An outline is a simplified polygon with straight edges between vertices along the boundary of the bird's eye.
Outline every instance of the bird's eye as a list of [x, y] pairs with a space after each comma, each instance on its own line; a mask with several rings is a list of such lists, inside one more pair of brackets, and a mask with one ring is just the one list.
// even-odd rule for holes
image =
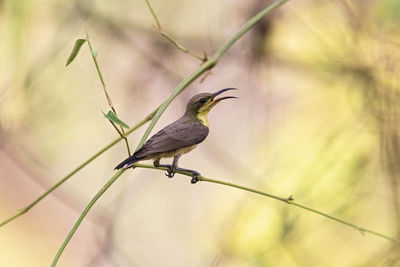
[[207, 99], [208, 98], [202, 98], [198, 101], [201, 103], [206, 103]]

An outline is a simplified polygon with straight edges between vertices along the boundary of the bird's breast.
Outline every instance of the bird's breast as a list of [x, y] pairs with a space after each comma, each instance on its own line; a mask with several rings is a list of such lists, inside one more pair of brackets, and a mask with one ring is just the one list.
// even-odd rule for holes
[[193, 146], [183, 148], [178, 150], [178, 153], [185, 154], [191, 151], [197, 147], [197, 145], [193, 145]]
[[155, 158], [167, 158], [174, 157], [176, 155], [181, 154], [185, 154], [191, 151], [196, 148], [197, 145], [192, 145], [194, 146], [184, 147], [179, 149], [175, 151], [171, 151], [158, 154]]

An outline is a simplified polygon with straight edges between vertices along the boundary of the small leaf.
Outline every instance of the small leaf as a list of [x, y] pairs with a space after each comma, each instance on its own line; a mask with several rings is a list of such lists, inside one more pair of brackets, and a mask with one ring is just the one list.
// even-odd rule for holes
[[103, 111], [104, 116], [108, 119], [116, 124], [125, 128], [129, 129], [129, 126], [121, 120], [110, 110], [106, 115]]
[[66, 63], [66, 67], [67, 66], [75, 59], [79, 52], [82, 46], [86, 41], [86, 39], [77, 39], [75, 42], [75, 44], [71, 53]]

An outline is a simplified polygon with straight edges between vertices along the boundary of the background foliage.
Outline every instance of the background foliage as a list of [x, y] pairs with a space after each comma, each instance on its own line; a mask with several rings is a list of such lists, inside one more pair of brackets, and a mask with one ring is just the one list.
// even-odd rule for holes
[[[355, 0], [321, 1], [292, 1], [270, 15], [229, 51], [203, 83], [195, 82], [173, 102], [156, 126], [156, 131], [181, 115], [188, 99], [197, 92], [212, 92], [225, 87], [237, 87], [240, 100], [223, 103], [210, 114], [211, 132], [206, 141], [194, 151], [181, 159], [181, 166], [195, 169], [207, 176], [221, 178], [284, 196], [294, 195], [295, 200], [366, 227], [400, 238], [399, 178], [400, 138], [398, 126], [399, 108], [399, 30], [400, 6], [396, 0]], [[0, 201], [0, 218], [5, 218], [30, 202], [72, 169], [117, 136], [101, 112], [109, 109], [86, 45], [69, 68], [63, 67], [76, 38], [85, 38], [84, 27], [88, 28], [111, 96], [120, 118], [132, 126], [158, 106], [199, 61], [176, 49], [152, 29], [153, 19], [144, 1], [94, 1], [2, 0], [0, 4]], [[259, 196], [207, 183], [191, 185], [188, 179], [178, 175], [171, 181], [158, 171], [137, 169], [125, 174], [101, 199], [72, 240], [58, 266], [396, 266], [400, 264], [399, 247], [373, 236], [363, 235], [326, 219]], [[76, 175], [67, 183], [24, 216], [0, 229], [0, 266], [47, 266], [84, 206], [113, 173], [112, 168], [126, 156], [126, 146], [121, 142]], [[268, 4], [263, 1], [155, 1], [151, 2], [164, 29], [191, 50], [202, 55], [204, 49], [210, 54], [251, 16]], [[128, 138], [131, 144], [137, 144], [145, 129], [141, 128]]]

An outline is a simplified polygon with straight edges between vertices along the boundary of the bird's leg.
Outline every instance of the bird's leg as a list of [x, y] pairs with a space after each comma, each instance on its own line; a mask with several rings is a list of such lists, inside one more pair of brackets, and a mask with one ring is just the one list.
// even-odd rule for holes
[[168, 173], [164, 174], [170, 178], [172, 178], [173, 177], [176, 171], [177, 166], [179, 158], [180, 158], [181, 154], [177, 154], [176, 156], [175, 154], [172, 165], [166, 164], [160, 164], [160, 158], [155, 160], [153, 163], [154, 166], [157, 167], [165, 167], [167, 168], [167, 172]]
[[194, 184], [198, 182], [199, 181], [198, 177], [202, 175], [198, 172], [193, 170], [182, 168], [176, 167], [175, 171], [179, 171], [188, 172], [192, 174], [192, 178], [191, 183]]
[[179, 159], [181, 156], [181, 154], [177, 154], [179, 155], [175, 155], [173, 161], [172, 165], [166, 164], [160, 164], [160, 158], [155, 160], [152, 164], [156, 167], [165, 167], [167, 168], [167, 172], [168, 173], [164, 174], [170, 178], [172, 178], [177, 170], [178, 171], [188, 172], [192, 174], [192, 178], [191, 183], [194, 184], [198, 182], [199, 181], [198, 176], [202, 176], [201, 175], [199, 172], [192, 170], [178, 167], [178, 163]]
[[[159, 158], [157, 159], [153, 162], [153, 165], [156, 167], [166, 167], [168, 169], [166, 174], [169, 178], [170, 177], [169, 174], [171, 173], [172, 167], [171, 165], [167, 164], [160, 164], [160, 158]], [[172, 179], [172, 176], [171, 177]]]
[[181, 154], [178, 154], [174, 156], [172, 166], [171, 164], [169, 169], [168, 167], [168, 170], [166, 174], [169, 178], [172, 178], [174, 175], [178, 167], [178, 163], [179, 159], [181, 156]]
[[169, 175], [171, 175], [170, 171], [167, 176], [172, 178], [176, 171], [182, 171], [192, 173], [192, 178], [191, 183], [193, 184], [198, 182], [199, 181], [198, 176], [202, 175], [198, 172], [193, 170], [183, 168], [179, 168], [178, 165], [178, 161], [181, 156], [181, 154], [178, 154], [174, 156], [174, 158], [171, 168], [172, 166], [172, 176]]

